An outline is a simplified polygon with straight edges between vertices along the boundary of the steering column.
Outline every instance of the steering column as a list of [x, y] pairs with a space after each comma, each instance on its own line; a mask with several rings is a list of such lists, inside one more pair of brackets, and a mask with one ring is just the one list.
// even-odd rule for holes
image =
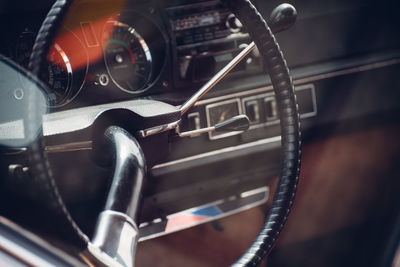
[[114, 165], [114, 170], [105, 206], [98, 218], [92, 242], [92, 245], [100, 249], [122, 265], [125, 266], [133, 266], [138, 238], [139, 233], [138, 229], [139, 217], [142, 199], [142, 192], [144, 187], [146, 174], [146, 165], [143, 152], [139, 144], [128, 132], [121, 128], [116, 126], [111, 126], [105, 131], [103, 140], [99, 140], [95, 150], [98, 155], [106, 155], [100, 160], [103, 165]]

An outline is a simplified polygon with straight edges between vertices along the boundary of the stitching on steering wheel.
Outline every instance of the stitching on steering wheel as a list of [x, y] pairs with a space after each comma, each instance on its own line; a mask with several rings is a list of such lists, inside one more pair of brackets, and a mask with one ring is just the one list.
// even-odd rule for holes
[[[263, 228], [251, 246], [245, 253], [234, 265], [239, 266], [256, 266], [271, 249], [281, 230], [286, 220], [291, 207], [297, 186], [299, 174], [301, 149], [299, 116], [294, 93], [294, 89], [285, 60], [273, 35], [265, 21], [249, 0], [222, 0], [247, 27], [251, 37], [254, 39], [267, 67], [277, 98], [282, 133], [282, 148], [281, 171], [278, 185], [271, 208], [266, 218]], [[63, 218], [68, 240], [81, 249], [87, 248], [88, 239], [72, 219], [61, 198], [54, 180], [44, 148], [43, 140], [41, 138], [29, 147], [28, 151], [32, 174], [34, 178], [39, 184], [49, 207]], [[46, 58], [47, 52], [66, 13], [71, 1], [57, 0], [51, 9], [42, 25], [36, 40], [30, 60], [30, 67], [34, 75], [38, 75], [42, 69]], [[27, 124], [27, 134], [31, 131], [30, 121], [42, 120], [35, 116], [35, 112], [30, 112], [30, 117]], [[35, 103], [33, 98], [28, 103]]]
[[224, 3], [230, 7], [233, 12], [244, 25], [246, 25], [250, 35], [254, 40], [262, 55], [272, 82], [277, 99], [281, 128], [282, 141], [281, 170], [278, 184], [272, 204], [271, 208], [266, 216], [265, 223], [260, 232], [250, 247], [245, 253], [233, 266], [255, 266], [259, 264], [264, 256], [268, 254], [282, 229], [291, 208], [295, 194], [297, 186], [300, 168], [301, 147], [300, 136], [300, 127], [299, 116], [294, 91], [294, 87], [287, 66], [280, 49], [271, 31], [265, 21], [249, 0], [223, 0]]
[[[80, 230], [68, 211], [61, 197], [57, 187], [52, 173], [47, 155], [44, 150], [44, 142], [42, 138], [42, 127], [39, 133], [33, 133], [34, 129], [35, 121], [41, 121], [42, 117], [38, 117], [34, 109], [35, 98], [35, 94], [29, 95], [28, 108], [31, 112], [28, 113], [28, 118], [26, 124], [26, 135], [37, 134], [40, 138], [28, 147], [28, 155], [30, 166], [30, 171], [34, 179], [38, 185], [36, 189], [41, 191], [42, 200], [48, 208], [56, 214], [63, 229], [63, 237], [75, 246], [82, 250], [87, 246], [88, 240], [87, 236]], [[50, 10], [41, 26], [34, 45], [30, 59], [29, 67], [34, 76], [38, 77], [40, 72], [43, 70], [46, 59], [47, 53], [54, 39], [58, 29], [72, 1], [61, 0], [57, 0]]]

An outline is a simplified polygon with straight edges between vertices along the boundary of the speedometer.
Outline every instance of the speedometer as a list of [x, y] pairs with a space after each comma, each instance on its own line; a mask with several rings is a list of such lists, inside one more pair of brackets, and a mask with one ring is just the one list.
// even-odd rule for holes
[[127, 92], [134, 93], [139, 93], [145, 90], [151, 79], [152, 71], [152, 57], [149, 49], [145, 41], [135, 29], [124, 23], [116, 21], [112, 21], [108, 28], [111, 30], [109, 34], [105, 33], [103, 36], [103, 41], [104, 57], [108, 73], [115, 84], [121, 89]]

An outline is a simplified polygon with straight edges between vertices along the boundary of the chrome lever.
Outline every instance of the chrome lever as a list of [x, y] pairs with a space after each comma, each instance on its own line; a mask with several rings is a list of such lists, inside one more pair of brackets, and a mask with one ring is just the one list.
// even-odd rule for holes
[[179, 133], [178, 134], [179, 137], [191, 137], [196, 136], [200, 134], [217, 131], [215, 132], [225, 132], [240, 131], [244, 131], [248, 130], [250, 124], [249, 120], [247, 116], [242, 114], [243, 115], [238, 115], [229, 119], [219, 123], [214, 126], [209, 127], [190, 131]]
[[255, 44], [256, 43], [252, 42], [247, 46], [236, 56], [226, 65], [219, 71], [205, 84], [194, 94], [179, 108], [182, 115], [186, 113], [188, 109], [189, 109], [208, 92], [223, 78], [239, 63], [255, 48]]
[[[183, 115], [193, 106], [206, 94], [221, 80], [236, 66], [256, 47], [255, 43], [251, 42], [236, 56], [226, 65], [220, 70], [206, 83], [195, 93], [178, 108], [181, 116]], [[291, 4], [281, 4], [273, 10], [268, 20], [268, 24], [273, 33], [278, 33], [287, 29], [294, 25], [297, 17], [296, 9]], [[168, 123], [139, 131], [138, 130], [137, 136], [142, 138], [176, 128], [179, 124], [179, 120], [174, 122]], [[209, 128], [199, 129], [197, 133], [193, 133], [192, 135], [201, 134], [201, 133], [213, 131], [210, 126]]]
[[91, 248], [103, 252], [116, 261], [115, 264], [107, 264], [107, 266], [116, 266], [133, 267], [139, 234], [138, 225], [146, 174], [146, 161], [142, 150], [138, 142], [126, 131], [120, 127], [112, 126], [106, 129], [104, 140], [97, 142], [97, 148], [100, 155], [98, 161], [106, 166], [111, 165], [114, 169], [113, 176], [105, 205], [97, 220], [92, 242], [90, 244]]
[[[205, 84], [183, 104], [180, 108], [181, 115], [185, 114], [191, 107], [207, 93], [223, 78], [239, 63], [256, 47], [254, 42], [252, 42], [247, 46], [234, 58], [225, 66], [219, 71]], [[297, 13], [295, 8], [289, 4], [281, 4], [275, 8], [272, 12], [268, 21], [268, 25], [270, 26], [273, 33], [278, 33], [287, 29], [294, 25], [297, 17]]]

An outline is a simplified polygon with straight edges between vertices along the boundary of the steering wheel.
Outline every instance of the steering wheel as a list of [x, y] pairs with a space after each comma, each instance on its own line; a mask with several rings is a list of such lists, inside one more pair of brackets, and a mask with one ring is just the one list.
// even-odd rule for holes
[[[270, 251], [285, 223], [294, 199], [299, 176], [301, 147], [299, 117], [293, 85], [285, 60], [272, 32], [263, 18], [249, 0], [221, 0], [229, 8], [248, 30], [250, 36], [254, 41], [264, 61], [267, 72], [270, 76], [276, 96], [281, 128], [281, 167], [278, 184], [271, 208], [266, 216], [264, 225], [251, 246], [234, 265], [239, 266], [257, 266]], [[62, 199], [56, 186], [47, 156], [44, 150], [44, 138], [39, 138], [28, 147], [28, 151], [31, 174], [38, 184], [45, 203], [61, 218], [63, 230], [67, 241], [74, 245], [81, 254], [82, 258], [96, 264], [110, 265], [119, 264], [110, 258], [104, 257], [104, 251], [94, 250], [88, 237], [82, 232], [69, 213]], [[49, 12], [41, 27], [35, 42], [31, 56], [29, 67], [33, 74], [37, 76], [44, 69], [47, 53], [64, 18], [72, 2], [65, 0], [57, 0]], [[29, 112], [30, 117], [27, 121], [26, 130], [28, 134], [35, 129], [34, 123], [43, 119], [34, 112]], [[131, 141], [130, 145], [138, 147], [137, 153], [139, 158], [143, 156], [139, 145], [130, 134], [136, 134], [122, 131]], [[175, 119], [160, 124], [162, 126], [169, 125], [176, 120], [179, 122], [181, 113], [177, 112], [170, 112]], [[35, 95], [30, 95], [31, 111], [34, 111]], [[173, 128], [164, 127], [163, 131]], [[143, 166], [144, 162], [138, 162]], [[169, 116], [160, 117], [164, 119]]]

